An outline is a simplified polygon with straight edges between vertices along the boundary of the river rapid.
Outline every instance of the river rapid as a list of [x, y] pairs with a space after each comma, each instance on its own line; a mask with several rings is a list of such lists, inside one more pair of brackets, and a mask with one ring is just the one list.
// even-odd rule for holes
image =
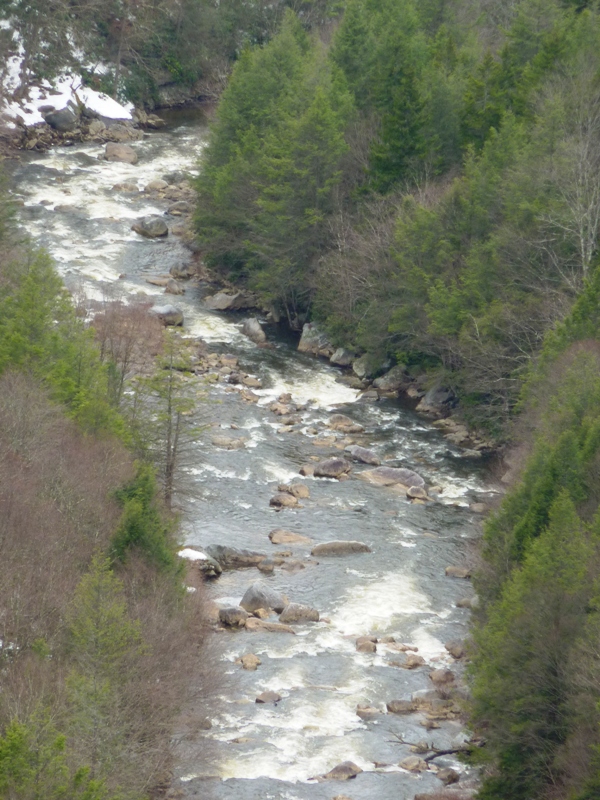
[[[140, 156], [137, 166], [100, 160], [104, 147], [93, 143], [58, 148], [46, 154], [25, 154], [12, 172], [13, 193], [22, 200], [20, 219], [35, 241], [49, 250], [65, 283], [99, 299], [116, 291], [124, 297], [143, 294], [155, 302], [175, 302], [185, 310], [185, 334], [202, 337], [213, 352], [235, 354], [244, 370], [262, 380], [259, 403], [247, 403], [225, 381], [212, 385], [206, 412], [214, 427], [197, 442], [188, 472], [198, 491], [184, 502], [183, 526], [186, 544], [202, 548], [214, 543], [246, 548], [272, 555], [285, 549], [305, 567], [290, 571], [276, 566], [273, 575], [263, 576], [255, 569], [229, 571], [208, 585], [209, 596], [223, 604], [238, 603], [249, 584], [261, 579], [296, 602], [316, 607], [325, 621], [294, 625], [296, 635], [247, 630], [216, 632], [224, 677], [223, 694], [213, 708], [210, 731], [184, 730], [177, 745], [176, 786], [185, 796], [202, 798], [316, 800], [347, 794], [356, 800], [412, 800], [415, 794], [443, 789], [433, 769], [415, 774], [397, 765], [413, 752], [405, 742], [424, 741], [440, 749], [458, 748], [469, 736], [459, 718], [428, 722], [424, 712], [405, 715], [385, 713], [387, 701], [430, 695], [432, 669], [450, 667], [460, 679], [465, 667], [450, 656], [443, 644], [466, 637], [469, 611], [455, 604], [473, 593], [469, 582], [445, 576], [445, 566], [466, 564], [480, 533], [481, 520], [468, 506], [490, 490], [482, 465], [466, 460], [429, 422], [392, 400], [366, 400], [340, 380], [342, 372], [322, 361], [297, 352], [290, 339], [267, 327], [272, 348], [260, 349], [240, 333], [244, 315], [228, 316], [205, 309], [202, 298], [207, 288], [188, 285], [184, 297], [170, 298], [144, 280], [190, 261], [193, 255], [175, 235], [163, 240], [146, 240], [130, 230], [133, 220], [147, 214], [163, 214], [167, 204], [141, 192], [127, 195], [112, 190], [114, 184], [133, 181], [141, 191], [148, 182], [175, 170], [196, 171], [207, 131], [201, 118], [185, 114], [172, 117], [168, 127], [133, 144]], [[332, 412], [348, 415], [366, 428], [354, 441], [376, 450], [386, 465], [408, 467], [442, 488], [438, 502], [415, 506], [391, 490], [356, 479], [364, 465], [356, 465], [346, 482], [299, 477], [301, 465], [339, 453], [345, 436], [321, 447], [317, 442]], [[306, 535], [315, 543], [345, 538], [365, 542], [373, 551], [340, 557], [310, 558], [310, 545], [274, 546], [267, 534], [279, 526]], [[415, 646], [427, 664], [411, 671], [395, 665], [405, 657], [390, 644], [378, 644], [376, 653], [357, 653], [354, 639], [367, 633]], [[279, 483], [302, 479], [311, 492], [299, 508], [276, 512], [268, 505]], [[267, 405], [287, 391], [297, 404], [304, 404], [301, 424], [285, 434]], [[348, 759], [364, 770], [349, 783], [313, 780]], [[247, 440], [243, 449], [221, 450], [209, 443], [216, 427], [229, 436], [233, 432]], [[473, 785], [474, 774], [451, 755], [429, 763], [461, 772], [459, 787]], [[256, 671], [244, 671], [235, 659], [254, 652], [262, 662]], [[283, 697], [277, 705], [255, 703], [256, 696], [269, 689]], [[365, 721], [355, 713], [360, 703], [383, 712]]]

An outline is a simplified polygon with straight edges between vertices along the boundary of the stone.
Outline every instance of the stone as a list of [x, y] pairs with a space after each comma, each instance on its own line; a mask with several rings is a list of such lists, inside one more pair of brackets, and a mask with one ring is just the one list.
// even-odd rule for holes
[[280, 622], [284, 624], [303, 622], [318, 622], [320, 618], [319, 612], [315, 609], [309, 606], [295, 603], [289, 603], [284, 609], [279, 618]]
[[298, 351], [326, 357], [330, 357], [333, 353], [334, 349], [326, 335], [320, 331], [314, 323], [306, 323], [303, 327], [300, 341], [298, 345]]
[[449, 642], [445, 643], [444, 647], [452, 657], [458, 660], [464, 658], [466, 654], [466, 650], [464, 644], [460, 641], [453, 640]]
[[359, 474], [360, 478], [376, 485], [389, 486], [401, 485], [407, 488], [415, 486], [425, 486], [425, 482], [423, 478], [415, 472], [410, 469], [381, 466], [371, 470], [364, 471]]
[[286, 492], [281, 492], [270, 498], [269, 505], [277, 509], [290, 508], [294, 508], [299, 506], [298, 498]]
[[112, 186], [112, 191], [119, 191], [127, 193], [133, 193], [137, 194], [139, 190], [135, 183], [127, 182], [119, 183]]
[[191, 213], [192, 207], [190, 203], [184, 200], [180, 200], [175, 202], [168, 206], [166, 213], [172, 215], [178, 215]]
[[121, 122], [116, 122], [108, 125], [106, 130], [104, 133], [104, 137], [109, 139], [114, 143], [122, 143], [142, 139], [143, 135], [141, 131], [137, 130], [127, 123]]
[[135, 149], [129, 145], [113, 142], [107, 142], [105, 149], [105, 160], [113, 162], [120, 162], [132, 164], [136, 164], [138, 161], [138, 155]]
[[363, 770], [351, 761], [345, 761], [335, 767], [323, 776], [326, 780], [346, 780], [354, 778], [363, 771]]
[[79, 121], [78, 117], [70, 108], [65, 108], [60, 110], [46, 112], [43, 116], [46, 123], [56, 130], [61, 133], [69, 133], [77, 128]]
[[364, 543], [357, 541], [343, 541], [337, 540], [318, 544], [312, 548], [311, 555], [316, 556], [337, 556], [361, 553], [368, 553], [372, 552], [371, 548]]
[[150, 193], [161, 191], [168, 187], [168, 183], [166, 181], [159, 179], [151, 181], [145, 186], [144, 191]]
[[410, 499], [430, 500], [425, 489], [421, 486], [412, 486], [407, 489], [406, 496]]
[[343, 348], [339, 348], [331, 355], [330, 360], [331, 363], [340, 366], [350, 366], [355, 358], [355, 354], [350, 351]]
[[373, 381], [374, 387], [383, 392], [397, 392], [407, 384], [408, 378], [405, 372], [405, 365], [399, 363], [386, 373]]
[[178, 185], [183, 183], [187, 180], [188, 176], [183, 170], [177, 170], [172, 172], [164, 174], [161, 178], [165, 181], [170, 185]]
[[472, 512], [480, 514], [485, 514], [488, 510], [488, 506], [484, 503], [472, 503], [469, 507]]
[[405, 669], [411, 670], [425, 665], [426, 663], [424, 658], [415, 654], [411, 654], [406, 657], [405, 661], [399, 665]]
[[236, 569], [240, 568], [253, 567], [266, 558], [266, 554], [239, 548], [236, 548], [224, 545], [211, 545], [205, 548], [205, 552], [217, 561], [223, 569]]
[[248, 337], [252, 341], [258, 344], [262, 344], [266, 342], [267, 338], [265, 333], [258, 319], [253, 317], [245, 320], [242, 326], [242, 333]]
[[385, 704], [388, 712], [396, 714], [411, 714], [417, 712], [417, 707], [414, 702], [403, 700], [393, 700]]
[[355, 646], [357, 652], [368, 653], [373, 653], [377, 652], [377, 647], [376, 643], [372, 641], [369, 637], [359, 637], [356, 641]]
[[264, 574], [273, 574], [276, 564], [273, 560], [266, 558], [257, 564], [257, 569]]
[[457, 608], [462, 608], [471, 609], [473, 606], [473, 598], [467, 598], [461, 598], [457, 600], [455, 604]]
[[256, 297], [243, 292], [229, 292], [221, 291], [214, 295], [204, 298], [205, 305], [209, 310], [226, 311], [234, 311], [247, 309], [256, 307]]
[[369, 355], [365, 354], [353, 362], [352, 367], [353, 372], [359, 379], [363, 380], [371, 378], [373, 374], [373, 369], [371, 363], [371, 359]]
[[181, 295], [185, 294], [185, 289], [178, 284], [177, 281], [172, 278], [167, 281], [165, 288], [165, 293], [176, 295]]
[[448, 566], [445, 570], [445, 576], [461, 579], [469, 579], [471, 576], [471, 572], [468, 568], [455, 566]]
[[382, 714], [381, 710], [373, 707], [359, 705], [356, 710], [356, 714], [363, 720], [368, 721]]
[[400, 762], [398, 766], [408, 771], [413, 772], [424, 772], [428, 770], [428, 766], [427, 762], [417, 756], [409, 756]]
[[445, 785], [451, 785], [459, 782], [460, 778], [460, 774], [455, 770], [451, 768], [443, 768], [437, 770], [436, 777]]
[[436, 669], [430, 673], [429, 678], [433, 682], [435, 686], [445, 686], [454, 683], [455, 677], [454, 673], [450, 670], [446, 669]]
[[219, 609], [219, 621], [220, 623], [229, 627], [244, 627], [249, 614], [242, 607], [228, 607]]
[[310, 538], [294, 532], [279, 528], [272, 530], [269, 534], [269, 538], [272, 543], [276, 545], [289, 544], [311, 544], [312, 540]]
[[168, 227], [163, 217], [155, 215], [149, 215], [142, 218], [132, 225], [131, 229], [135, 232], [147, 238], [159, 238], [168, 236]]
[[88, 134], [92, 137], [97, 137], [105, 131], [106, 127], [105, 123], [98, 119], [94, 119], [89, 122], [88, 128]]
[[314, 465], [314, 471], [313, 473], [315, 477], [338, 478], [342, 475], [349, 473], [351, 471], [352, 467], [351, 463], [340, 457], [333, 457], [319, 462]]
[[356, 445], [350, 445], [345, 447], [345, 451], [354, 459], [359, 462], [375, 466], [381, 466], [381, 461], [379, 457], [374, 451], [367, 448]]
[[299, 473], [300, 474], [305, 477], [312, 477], [314, 474], [314, 465], [310, 464], [306, 464], [308, 465], [304, 465], [300, 468]]
[[155, 316], [166, 326], [183, 326], [184, 318], [182, 309], [180, 307], [172, 305], [152, 306], [149, 313]]
[[416, 408], [418, 412], [430, 415], [436, 415], [443, 414], [454, 396], [451, 391], [438, 385], [430, 389], [422, 398]]
[[256, 697], [255, 703], [260, 704], [276, 704], [282, 700], [282, 698], [277, 692], [271, 691], [265, 691]]
[[299, 499], [308, 499], [310, 496], [310, 492], [308, 488], [305, 484], [299, 483], [293, 483], [288, 485], [284, 484], [279, 485], [278, 488], [279, 491], [288, 493]]
[[239, 437], [231, 437], [219, 435], [220, 436], [212, 436], [211, 441], [212, 445], [223, 449], [232, 450], [244, 448], [245, 446], [246, 439]]
[[242, 383], [249, 388], [262, 388], [262, 381], [256, 377], [246, 375], [242, 380]]
[[335, 414], [330, 417], [327, 424], [331, 429], [345, 433], [359, 433], [364, 431], [364, 427], [345, 415], [341, 414]]
[[262, 664], [261, 660], [255, 654], [251, 653], [243, 656], [236, 662], [241, 664], [244, 670], [251, 671], [256, 671], [258, 667]]
[[281, 613], [288, 604], [283, 595], [267, 586], [261, 582], [256, 582], [247, 589], [239, 605], [250, 613], [260, 608], [271, 608], [278, 613]]
[[286, 633], [295, 634], [295, 632], [291, 626], [276, 622], [271, 622], [266, 620], [249, 617], [246, 622], [246, 629], [250, 631], [264, 631], [276, 633]]

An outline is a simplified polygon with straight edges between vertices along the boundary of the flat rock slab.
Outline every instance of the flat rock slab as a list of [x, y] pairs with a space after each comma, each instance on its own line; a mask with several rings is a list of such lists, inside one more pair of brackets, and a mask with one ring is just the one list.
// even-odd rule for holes
[[254, 617], [249, 617], [246, 621], [246, 629], [250, 631], [263, 631], [275, 633], [284, 633], [295, 634], [296, 632], [288, 625], [276, 622], [272, 622]]
[[417, 705], [413, 701], [401, 700], [393, 700], [388, 702], [386, 706], [389, 713], [404, 715], [413, 714], [418, 710]]
[[223, 545], [209, 545], [204, 551], [218, 562], [223, 569], [234, 569], [257, 566], [263, 560], [267, 557], [266, 554], [248, 550], [235, 548]]
[[314, 465], [314, 476], [317, 477], [338, 478], [342, 475], [346, 474], [351, 471], [352, 467], [351, 463], [342, 458], [335, 457], [321, 461]]
[[425, 483], [424, 479], [414, 471], [408, 469], [381, 466], [371, 470], [364, 471], [359, 474], [360, 478], [376, 485], [389, 486], [399, 485], [407, 488], [414, 487], [424, 487]]
[[269, 534], [269, 538], [272, 543], [276, 545], [291, 544], [311, 544], [312, 540], [308, 537], [294, 532], [279, 528], [272, 530]]
[[371, 548], [364, 543], [356, 541], [332, 541], [319, 544], [312, 548], [311, 555], [316, 556], [338, 556], [359, 553], [368, 553], [372, 552]]
[[345, 448], [345, 451], [354, 459], [359, 462], [374, 466], [381, 466], [381, 461], [378, 455], [373, 450], [356, 445], [350, 445]]
[[354, 778], [363, 771], [358, 765], [350, 761], [345, 761], [335, 767], [323, 776], [324, 779], [329, 780], [346, 780]]

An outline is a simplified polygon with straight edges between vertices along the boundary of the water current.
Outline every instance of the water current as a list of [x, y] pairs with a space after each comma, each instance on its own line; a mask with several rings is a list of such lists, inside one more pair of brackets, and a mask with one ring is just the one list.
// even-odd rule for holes
[[[445, 720], [426, 730], [424, 713], [405, 716], [383, 713], [364, 722], [355, 712], [359, 703], [385, 710], [387, 701], [427, 694], [432, 690], [430, 670], [448, 666], [460, 676], [464, 668], [445, 651], [444, 642], [466, 638], [469, 611], [455, 603], [473, 594], [469, 582], [446, 577], [445, 566], [465, 564], [481, 526], [468, 505], [488, 488], [481, 466], [463, 459], [430, 423], [393, 400], [367, 401], [340, 380], [341, 371], [320, 360], [298, 353], [290, 340], [267, 328], [273, 347], [261, 350], [241, 333], [242, 316], [232, 317], [205, 309], [202, 299], [205, 287], [190, 288], [177, 302], [184, 309], [186, 333], [203, 338], [214, 352], [236, 354], [244, 370], [262, 379], [259, 404], [249, 404], [221, 383], [213, 385], [207, 412], [217, 426], [248, 438], [245, 449], [219, 450], [205, 437], [198, 441], [190, 473], [200, 492], [187, 503], [183, 521], [187, 545], [225, 544], [272, 554], [287, 549], [306, 567], [294, 572], [278, 568], [267, 578], [253, 569], [226, 572], [209, 586], [211, 598], [238, 603], [247, 586], [260, 578], [295, 601], [316, 607], [326, 621], [295, 626], [296, 634], [242, 631], [218, 633], [225, 689], [214, 709], [211, 730], [186, 735], [178, 746], [177, 784], [187, 796], [201, 798], [319, 800], [346, 793], [356, 800], [412, 800], [417, 793], [438, 791], [443, 787], [433, 771], [412, 774], [397, 765], [412, 752], [405, 742], [425, 741], [442, 750], [459, 746], [469, 736], [459, 720]], [[134, 144], [140, 156], [137, 166], [100, 160], [104, 147], [94, 143], [58, 148], [46, 154], [25, 154], [13, 173], [14, 193], [22, 199], [21, 220], [36, 241], [51, 253], [67, 285], [80, 284], [90, 298], [99, 298], [114, 290], [159, 301], [164, 290], [145, 283], [145, 278], [191, 260], [191, 253], [177, 237], [148, 241], [130, 230], [133, 220], [146, 214], [164, 214], [166, 204], [145, 193], [123, 194], [112, 190], [114, 184], [133, 181], [141, 191], [148, 182], [174, 170], [196, 171], [207, 131], [198, 115], [179, 115], [165, 128]], [[412, 468], [443, 489], [438, 502], [416, 506], [392, 491], [356, 479], [358, 464], [347, 481], [305, 478], [311, 496], [299, 508], [276, 512], [268, 506], [278, 484], [297, 477], [300, 466], [340, 452], [333, 446], [317, 447], [312, 429], [321, 429], [333, 412], [346, 413], [366, 428], [357, 441], [376, 450], [386, 464]], [[310, 545], [274, 546], [267, 537], [276, 526], [307, 535], [316, 543], [349, 538], [368, 544], [373, 552], [334, 558], [310, 559]], [[376, 653], [357, 653], [354, 639], [368, 633], [416, 646], [427, 665], [410, 671], [392, 665], [404, 656], [382, 643]], [[290, 392], [298, 404], [308, 403], [299, 426], [293, 432], [279, 433], [279, 422], [266, 406], [283, 392]], [[310, 780], [348, 759], [365, 770], [348, 784]], [[256, 672], [242, 670], [235, 659], [252, 651], [263, 662]], [[254, 698], [263, 690], [277, 691], [283, 699], [276, 705], [257, 705]], [[467, 783], [471, 773], [452, 756], [435, 759], [437, 766], [454, 766]]]

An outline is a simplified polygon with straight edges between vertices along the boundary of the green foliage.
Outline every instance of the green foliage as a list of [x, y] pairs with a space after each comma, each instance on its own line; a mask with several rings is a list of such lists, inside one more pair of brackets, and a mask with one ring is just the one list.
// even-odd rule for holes
[[125, 561], [131, 549], [139, 551], [158, 569], [168, 571], [176, 571], [176, 559], [172, 523], [165, 520], [157, 506], [157, 489], [154, 471], [150, 464], [138, 464], [137, 473], [133, 481], [117, 493], [117, 497], [123, 507], [123, 515], [111, 542], [111, 556], [118, 561]]

